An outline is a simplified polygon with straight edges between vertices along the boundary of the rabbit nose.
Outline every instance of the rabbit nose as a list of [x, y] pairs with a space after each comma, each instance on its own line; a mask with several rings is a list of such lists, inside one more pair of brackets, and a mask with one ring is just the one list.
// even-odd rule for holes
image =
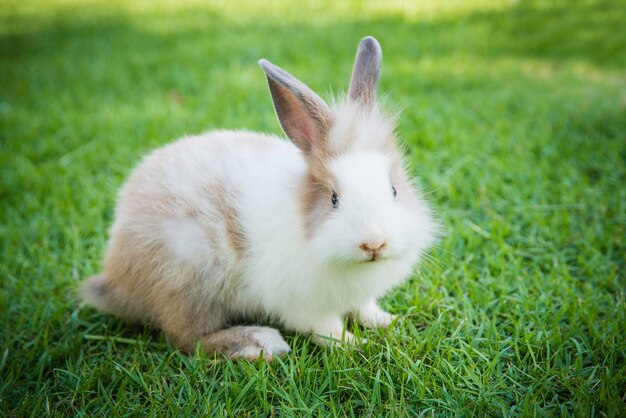
[[387, 242], [373, 242], [367, 241], [369, 242], [364, 242], [359, 245], [359, 248], [363, 251], [370, 257], [370, 261], [375, 261], [379, 256], [383, 249], [387, 246]]
[[365, 242], [360, 244], [359, 248], [367, 252], [375, 251], [379, 251], [383, 249], [386, 245], [386, 242], [378, 243], [369, 242]]

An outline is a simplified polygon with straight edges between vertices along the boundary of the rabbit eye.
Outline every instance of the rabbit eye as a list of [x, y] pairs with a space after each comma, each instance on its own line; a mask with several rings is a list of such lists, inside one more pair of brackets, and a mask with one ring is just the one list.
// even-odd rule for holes
[[397, 196], [397, 191], [394, 185], [391, 186], [393, 187], [391, 187], [394, 198]]
[[339, 205], [339, 200], [338, 196], [336, 192], [333, 192], [332, 194], [331, 201], [334, 208], [337, 208]]

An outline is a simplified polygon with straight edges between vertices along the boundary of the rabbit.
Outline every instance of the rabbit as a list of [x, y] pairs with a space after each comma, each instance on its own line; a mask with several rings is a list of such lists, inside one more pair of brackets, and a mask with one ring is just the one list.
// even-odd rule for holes
[[275, 323], [287, 330], [312, 335], [313, 342], [324, 345], [359, 343], [344, 327], [344, 317], [350, 317], [367, 327], [388, 327], [395, 317], [381, 309], [376, 300], [411, 275], [415, 264], [436, 238], [436, 225], [432, 212], [409, 178], [394, 133], [395, 118], [382, 111], [375, 98], [383, 53], [377, 39], [367, 36], [359, 44], [347, 96], [328, 105], [317, 94], [287, 72], [263, 59], [258, 62], [267, 78], [273, 104], [282, 129], [290, 141], [264, 134], [244, 131], [218, 131], [183, 138], [148, 154], [132, 173], [120, 192], [102, 272], [82, 284], [82, 295], [87, 304], [124, 319], [159, 327], [174, 346], [187, 353], [201, 343], [207, 351], [226, 355], [233, 359], [269, 359], [289, 353], [290, 347], [276, 328], [240, 325], [244, 321]]

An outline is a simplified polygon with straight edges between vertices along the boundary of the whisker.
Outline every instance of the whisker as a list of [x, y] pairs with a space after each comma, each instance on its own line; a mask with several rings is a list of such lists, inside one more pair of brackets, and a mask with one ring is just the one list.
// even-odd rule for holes
[[437, 249], [446, 253], [452, 256], [457, 259], [460, 259], [460, 257], [456, 254], [440, 246], [436, 245], [432, 247], [436, 249]]

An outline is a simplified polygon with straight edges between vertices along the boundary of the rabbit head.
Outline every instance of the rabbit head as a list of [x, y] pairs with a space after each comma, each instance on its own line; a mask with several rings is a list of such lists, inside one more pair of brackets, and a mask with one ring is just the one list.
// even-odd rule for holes
[[372, 37], [365, 37], [359, 45], [347, 97], [329, 106], [315, 93], [288, 73], [265, 60], [258, 61], [266, 75], [277, 116], [285, 133], [304, 155], [308, 169], [299, 189], [304, 239], [309, 241], [313, 256], [318, 257], [326, 262], [347, 266], [366, 263], [384, 263], [389, 260], [410, 258], [415, 261], [421, 252], [432, 242], [434, 228], [428, 207], [421, 199], [408, 175], [394, 134], [395, 118], [385, 114], [377, 104], [376, 93], [382, 57], [381, 45]]

